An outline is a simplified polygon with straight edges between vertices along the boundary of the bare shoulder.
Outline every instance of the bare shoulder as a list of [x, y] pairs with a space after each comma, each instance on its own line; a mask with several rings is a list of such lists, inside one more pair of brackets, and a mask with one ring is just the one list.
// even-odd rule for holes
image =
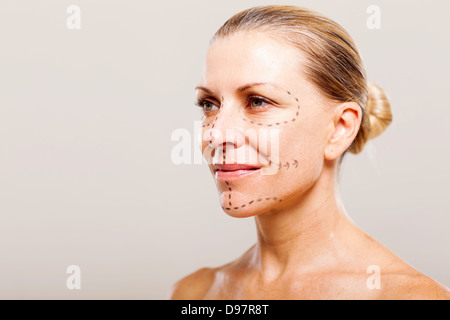
[[202, 299], [209, 289], [214, 281], [215, 274], [216, 272], [216, 268], [202, 268], [186, 276], [175, 283], [172, 288], [170, 298], [172, 300], [198, 300]]
[[450, 300], [450, 290], [429, 277], [413, 269], [414, 270], [404, 270], [407, 272], [399, 273], [394, 273], [382, 275], [382, 282], [384, 283], [384, 287], [380, 296], [379, 299], [406, 300]]
[[379, 267], [381, 279], [381, 290], [379, 290], [378, 299], [419, 300], [435, 300], [439, 299], [450, 300], [450, 293], [449, 289], [427, 276], [417, 270], [376, 240], [364, 233], [365, 242], [364, 243], [363, 251], [371, 253], [365, 256], [365, 259], [360, 259], [367, 265], [372, 261], [377, 261], [376, 263]]
[[242, 270], [248, 263], [249, 258], [251, 255], [251, 251], [254, 246], [253, 246], [245, 252], [241, 257], [233, 261], [217, 267], [211, 268], [202, 268], [186, 276], [175, 283], [172, 288], [171, 292], [170, 299], [175, 300], [197, 300], [204, 299], [208, 292], [216, 290], [221, 287], [221, 280], [229, 277], [223, 275], [227, 275], [234, 270]]

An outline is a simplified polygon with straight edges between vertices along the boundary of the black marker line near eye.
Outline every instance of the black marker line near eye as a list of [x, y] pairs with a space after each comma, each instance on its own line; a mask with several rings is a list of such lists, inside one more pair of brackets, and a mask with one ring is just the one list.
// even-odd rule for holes
[[[204, 109], [204, 105], [206, 102], [210, 103], [214, 106], [216, 106], [213, 102], [206, 98], [199, 98], [195, 103], [195, 105], [201, 108], [204, 115], [205, 114], [207, 117], [209, 113], [213, 111], [214, 110], [207, 111]], [[206, 127], [212, 126], [212, 128], [214, 127], [214, 123], [216, 119], [221, 108], [219, 107], [217, 107], [217, 112], [216, 116], [213, 120], [213, 121], [207, 124], [203, 124], [202, 126], [203, 128]], [[223, 102], [223, 98], [222, 96], [222, 100]], [[210, 142], [211, 144], [211, 139]]]
[[[292, 95], [290, 91], [286, 90], [285, 90], [287, 94], [295, 98], [295, 99], [297, 103], [297, 108], [296, 113], [294, 117], [288, 121], [284, 121], [283, 123], [286, 124], [289, 122], [294, 122], [299, 115], [300, 107], [298, 98]], [[282, 124], [280, 122], [276, 122], [274, 123], [266, 124], [260, 123], [256, 123], [259, 126], [267, 126], [269, 127], [274, 126], [278, 126]], [[255, 123], [254, 121], [249, 120], [250, 123]], [[257, 99], [266, 100], [263, 98], [259, 98]], [[247, 121], [245, 118], [242, 118], [242, 120]], [[273, 103], [268, 102], [271, 104]]]
[[253, 108], [252, 103], [255, 101], [260, 101], [268, 105], [272, 105], [274, 104], [270, 101], [262, 97], [256, 96], [249, 96], [247, 99], [247, 104], [250, 103], [252, 109], [264, 109], [266, 108], [262, 106], [254, 107]]
[[[240, 206], [233, 206], [231, 200], [232, 197], [230, 192], [228, 199], [229, 207], [221, 206], [223, 210], [228, 210], [228, 211], [232, 209], [237, 210], [258, 201], [258, 202], [263, 200], [270, 201], [270, 200], [278, 202], [282, 202], [283, 200], [276, 197], [266, 197], [252, 200], [247, 203], [245, 203]], [[278, 163], [279, 169], [284, 167], [288, 169], [293, 165], [296, 169], [298, 165], [298, 160], [295, 160], [291, 163], [287, 162], [284, 164], [281, 162]], [[297, 109], [295, 117], [289, 121], [294, 121], [298, 117], [300, 108], [298, 97], [294, 97], [297, 103]], [[211, 125], [214, 129], [214, 125], [219, 116], [221, 109], [219, 106], [218, 112], [211, 123], [207, 125]], [[276, 105], [276, 103], [273, 103], [263, 98], [253, 96], [252, 98], [263, 101], [269, 104]], [[228, 181], [225, 182], [229, 190], [231, 193], [232, 189]], [[271, 124], [267, 124], [266, 126], [278, 125], [282, 124], [279, 122]], [[198, 104], [199, 106], [203, 107], [202, 101], [207, 99], [201, 99]], [[223, 153], [223, 161], [225, 164], [225, 150], [224, 148]], [[212, 143], [212, 131], [210, 131], [210, 143]], [[293, 96], [290, 91], [286, 90], [289, 95]], [[223, 104], [223, 95], [221, 98], [222, 106]], [[288, 123], [288, 121], [284, 121], [284, 125]], [[258, 123], [258, 125], [263, 125], [265, 124]], [[245, 121], [248, 121], [244, 118], [241, 118]], [[249, 123], [255, 123], [250, 120]]]

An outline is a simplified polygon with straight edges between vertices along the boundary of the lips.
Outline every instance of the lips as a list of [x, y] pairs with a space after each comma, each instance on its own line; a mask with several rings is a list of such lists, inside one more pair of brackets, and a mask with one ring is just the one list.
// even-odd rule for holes
[[258, 169], [262, 167], [260, 166], [255, 165], [239, 164], [215, 164], [214, 167], [216, 170], [227, 171], [246, 170]]
[[215, 164], [214, 166], [216, 179], [221, 180], [233, 180], [237, 179], [253, 174], [257, 172], [261, 169], [261, 166], [256, 165], [240, 164]]

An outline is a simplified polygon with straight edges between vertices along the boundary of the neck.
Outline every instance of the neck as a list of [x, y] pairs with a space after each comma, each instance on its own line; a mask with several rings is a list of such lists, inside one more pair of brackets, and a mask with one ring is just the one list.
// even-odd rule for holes
[[258, 239], [254, 250], [253, 261], [261, 273], [263, 277], [269, 280], [277, 278], [289, 270], [308, 270], [316, 267], [324, 261], [329, 261], [338, 238], [344, 228], [349, 232], [351, 223], [341, 203], [339, 193], [335, 181], [334, 170], [324, 170], [314, 185], [300, 195], [287, 200], [284, 205], [276, 210], [259, 215], [255, 217]]

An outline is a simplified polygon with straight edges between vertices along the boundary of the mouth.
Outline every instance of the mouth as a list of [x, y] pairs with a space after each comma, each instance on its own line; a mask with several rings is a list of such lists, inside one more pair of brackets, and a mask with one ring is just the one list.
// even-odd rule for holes
[[230, 180], [234, 180], [249, 176], [249, 175], [254, 174], [260, 171], [261, 167], [262, 166], [243, 164], [215, 164], [214, 167], [215, 174], [215, 178], [220, 181]]

